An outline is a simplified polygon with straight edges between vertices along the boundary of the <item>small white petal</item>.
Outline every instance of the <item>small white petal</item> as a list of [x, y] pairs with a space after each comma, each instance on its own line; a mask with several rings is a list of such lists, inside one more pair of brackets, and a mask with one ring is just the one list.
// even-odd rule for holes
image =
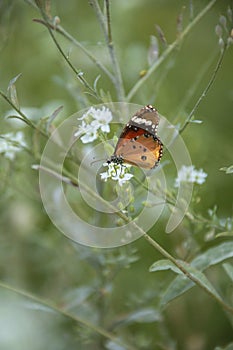
[[104, 125], [102, 125], [101, 128], [102, 131], [108, 133], [110, 132], [110, 128], [108, 124]]
[[202, 169], [198, 170], [193, 167], [195, 166], [182, 166], [180, 170], [178, 171], [178, 175], [176, 179], [175, 180], [175, 187], [179, 187], [181, 182], [186, 182], [193, 183], [202, 184], [204, 183], [207, 176], [207, 175]]

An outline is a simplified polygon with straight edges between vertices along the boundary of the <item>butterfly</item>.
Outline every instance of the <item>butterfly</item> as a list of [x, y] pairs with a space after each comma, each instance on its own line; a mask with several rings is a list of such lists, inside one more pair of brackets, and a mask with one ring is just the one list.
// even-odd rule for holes
[[163, 148], [163, 144], [157, 136], [157, 130], [159, 122], [159, 116], [157, 111], [152, 105], [147, 105], [135, 113], [131, 118], [124, 128], [117, 142], [114, 153], [108, 162], [118, 164], [127, 163], [136, 166], [148, 169], [152, 169], [157, 166], [162, 156]]

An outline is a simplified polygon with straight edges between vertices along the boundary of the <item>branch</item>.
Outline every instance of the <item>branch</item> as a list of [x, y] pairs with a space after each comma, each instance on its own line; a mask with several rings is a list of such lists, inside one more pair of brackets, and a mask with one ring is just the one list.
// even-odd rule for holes
[[124, 348], [130, 350], [136, 350], [133, 347], [122, 343], [116, 336], [100, 327], [97, 326], [77, 316], [72, 314], [68, 311], [67, 310], [56, 305], [50, 301], [44, 300], [32, 294], [20, 289], [11, 286], [1, 281], [0, 282], [0, 287], [15, 293], [24, 297], [31, 300], [36, 303], [44, 306], [51, 310], [55, 311], [56, 313], [60, 314], [65, 317], [86, 327], [108, 339], [118, 344]]
[[[151, 245], [163, 256], [168, 259], [174, 264], [191, 280], [203, 290], [216, 301], [226, 310], [232, 314], [233, 314], [233, 307], [227, 304], [218, 296], [209, 290], [204, 283], [191, 274], [181, 263], [168, 252], [158, 243], [147, 234], [144, 230], [128, 217], [116, 208], [111, 203], [106, 201], [89, 187], [83, 183], [75, 181], [76, 186], [80, 186], [89, 194], [99, 202], [103, 203], [109, 208], [115, 212], [115, 214], [125, 221], [125, 223], [133, 225], [136, 230], [141, 233], [142, 237]], [[41, 167], [41, 169], [46, 171], [53, 175], [54, 175], [55, 171]], [[58, 174], [59, 178], [64, 178], [59, 174]], [[73, 178], [72, 181], [73, 183]]]
[[57, 32], [62, 35], [76, 46], [81, 49], [94, 64], [104, 73], [108, 76], [113, 83], [114, 83], [114, 78], [110, 71], [98, 60], [93, 56], [91, 52], [85, 48], [82, 44], [66, 31], [65, 30], [62, 26], [53, 24], [51, 21], [49, 21], [47, 22], [42, 19], [33, 19], [33, 21], [44, 25], [47, 27], [49, 26], [51, 29]]
[[29, 119], [27, 117], [5, 94], [1, 91], [0, 90], [0, 95], [19, 115], [17, 118], [24, 122], [31, 127], [36, 130], [44, 136], [47, 137], [48, 135], [43, 130], [38, 128], [37, 125], [36, 125]]
[[185, 29], [180, 35], [178, 39], [171, 44], [164, 52], [162, 56], [160, 56], [158, 60], [149, 68], [146, 75], [138, 80], [138, 81], [127, 95], [127, 102], [129, 102], [132, 98], [147, 80], [158, 68], [175, 49], [179, 46], [181, 41], [185, 38], [190, 31], [202, 18], [213, 6], [217, 0], [212, 0], [195, 18]]
[[226, 52], [226, 45], [222, 51], [221, 50], [220, 56], [217, 63], [212, 75], [207, 85], [203, 91], [201, 95], [195, 104], [193, 108], [189, 114], [184, 124], [179, 130], [179, 134], [180, 134], [185, 130], [187, 126], [190, 122], [192, 117], [204, 98], [205, 98], [207, 94], [214, 82], [216, 78], [218, 72], [221, 67], [225, 52]]
[[91, 93], [97, 100], [102, 102], [102, 100], [95, 90], [93, 89], [83, 76], [81, 71], [76, 69], [69, 59], [68, 58], [62, 49], [60, 45], [56, 39], [51, 28], [49, 24], [49, 20], [43, 10], [40, 7], [40, 11], [45, 23], [47, 24], [47, 28], [51, 37], [57, 48], [69, 66], [75, 74], [80, 81]]
[[114, 72], [114, 84], [116, 89], [118, 100], [120, 102], [125, 100], [125, 94], [124, 90], [122, 77], [121, 72], [118, 61], [116, 56], [115, 49], [113, 44], [111, 30], [111, 26], [110, 7], [109, 0], [105, 0], [106, 7], [107, 23], [100, 8], [99, 4], [97, 0], [91, 0], [89, 1], [95, 12], [98, 20], [102, 29], [108, 49], [112, 64]]

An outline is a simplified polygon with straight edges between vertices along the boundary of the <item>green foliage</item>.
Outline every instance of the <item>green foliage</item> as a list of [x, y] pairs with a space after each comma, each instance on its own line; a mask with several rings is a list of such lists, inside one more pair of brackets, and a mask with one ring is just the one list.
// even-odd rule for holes
[[[184, 2], [126, 1], [93, 0], [81, 3], [72, 0], [67, 7], [61, 0], [26, 0], [22, 2], [4, 1], [0, 3], [1, 70], [0, 139], [0, 264], [1, 268], [0, 291], [0, 347], [7, 350], [36, 349], [107, 349], [111, 350], [134, 349], [232, 349], [233, 289], [233, 245], [232, 190], [231, 165], [232, 117], [232, 63], [233, 19], [231, 2], [208, 1], [204, 4], [188, 0]], [[160, 167], [145, 175], [139, 168], [114, 168], [104, 182], [100, 177], [101, 169], [96, 176], [96, 193], [91, 186], [92, 166], [88, 166], [86, 185], [79, 175], [82, 161], [90, 149], [102, 142], [106, 156], [110, 157], [119, 136], [119, 125], [115, 124], [108, 132], [106, 120], [92, 118], [88, 123], [98, 123], [98, 131], [86, 146], [80, 139], [75, 143], [73, 138], [80, 125], [87, 131], [88, 122], [80, 119], [84, 114], [73, 114], [101, 103], [109, 107], [115, 119], [122, 123], [123, 108], [133, 101], [142, 105], [153, 104], [170, 124], [163, 124], [167, 133], [172, 130], [175, 136], [171, 143], [181, 134], [195, 166], [184, 166], [176, 177], [172, 148], [167, 143]], [[116, 248], [107, 249], [84, 247], [61, 235], [55, 225], [49, 219], [40, 197], [38, 171], [61, 183], [71, 209], [91, 226], [103, 229], [122, 228], [128, 240], [136, 231], [142, 238], [133, 243]], [[171, 235], [166, 234], [166, 225], [171, 213], [176, 213], [177, 196], [181, 193], [180, 208], [187, 206], [185, 194], [189, 185], [193, 186], [192, 199], [181, 223]], [[62, 173], [55, 161], [48, 164], [40, 163], [46, 143], [51, 137], [58, 150], [53, 159], [65, 152]], [[70, 115], [74, 115], [72, 122], [73, 134], [69, 150], [63, 148], [67, 141], [63, 134], [55, 133], [63, 123], [70, 120]], [[87, 195], [97, 203], [97, 209], [85, 202], [81, 190], [82, 184]], [[163, 205], [162, 214], [156, 222], [158, 208]], [[166, 181], [159, 177], [159, 168], [165, 173]], [[88, 237], [88, 230], [79, 229], [84, 238]], [[59, 208], [60, 200], [57, 192], [55, 209]], [[153, 223], [148, 230], [143, 228], [152, 219]], [[60, 217], [67, 215], [61, 211]]]

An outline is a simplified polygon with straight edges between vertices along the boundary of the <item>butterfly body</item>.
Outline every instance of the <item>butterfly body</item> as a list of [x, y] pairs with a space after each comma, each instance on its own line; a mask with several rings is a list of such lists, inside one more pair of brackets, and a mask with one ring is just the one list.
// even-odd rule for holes
[[135, 114], [126, 125], [121, 134], [117, 143], [114, 153], [109, 162], [113, 162], [119, 164], [126, 163], [144, 168], [151, 169], [155, 167], [159, 162], [162, 156], [163, 144], [157, 136], [157, 130], [159, 122], [159, 118], [157, 110], [149, 104], [135, 113]]

